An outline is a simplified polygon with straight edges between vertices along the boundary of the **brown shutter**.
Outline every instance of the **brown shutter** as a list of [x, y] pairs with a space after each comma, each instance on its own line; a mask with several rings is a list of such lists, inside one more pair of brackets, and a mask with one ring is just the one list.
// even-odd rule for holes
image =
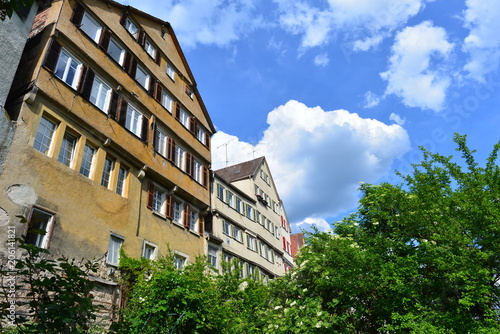
[[190, 152], [186, 152], [186, 161], [185, 172], [192, 177], [193, 175], [193, 158], [191, 153]]
[[161, 54], [159, 50], [157, 48], [154, 59], [157, 64], [160, 64], [161, 56]]
[[52, 40], [50, 48], [47, 53], [46, 58], [44, 64], [45, 67], [51, 71], [54, 72], [57, 64], [62, 47], [57, 41], [53, 40]]
[[190, 132], [196, 135], [196, 131], [197, 125], [196, 118], [193, 116], [190, 117], [190, 121], [189, 128]]
[[168, 137], [167, 140], [167, 159], [171, 161], [171, 162], [175, 164], [175, 156], [176, 158], [175, 152], [176, 144], [174, 139], [170, 137]]
[[157, 80], [153, 80], [154, 78], [150, 76], [149, 82], [148, 93], [148, 94], [154, 98], [156, 91], [156, 86]]
[[148, 194], [147, 207], [148, 209], [152, 209], [153, 208], [154, 196], [154, 192], [155, 188], [153, 183], [152, 182], [148, 182]]
[[131, 53], [127, 51], [125, 55], [125, 60], [123, 66], [124, 70], [130, 75], [134, 78], [135, 78], [137, 64], [137, 60], [135, 58]]
[[202, 217], [199, 217], [198, 222], [198, 231], [201, 236], [203, 236], [204, 232], [204, 221]]
[[117, 92], [113, 90], [112, 93], [111, 97], [111, 101], [109, 111], [109, 117], [115, 119], [118, 109], [119, 96]]
[[160, 104], [161, 102], [162, 92], [162, 88], [158, 80], [156, 80], [155, 85], [155, 92], [154, 97]]
[[188, 204], [186, 204], [184, 210], [183, 223], [186, 228], [189, 228], [190, 208]]
[[206, 133], [205, 131], [205, 143], [204, 143], [206, 147], [210, 148], [210, 136], [207, 131]]
[[91, 68], [87, 67], [84, 66], [84, 71], [82, 71], [82, 78], [79, 85], [78, 90], [81, 94], [81, 96], [88, 100], [90, 99], [90, 97], [94, 80], [95, 75]]
[[72, 16], [71, 15], [70, 21], [75, 24], [75, 25], [80, 26], [82, 21], [83, 15], [85, 11], [82, 5], [78, 2], [75, 5]]
[[143, 48], [145, 45], [146, 38], [146, 34], [144, 30], [145, 29], [141, 29], [139, 32], [137, 40], [137, 41]]
[[202, 184], [204, 187], [208, 187], [209, 177], [209, 171], [207, 167], [206, 166], [202, 166]]
[[141, 137], [142, 141], [147, 142], [148, 140], [148, 135], [149, 119], [147, 119], [143, 114], [142, 116], [142, 122]]
[[158, 146], [159, 144], [157, 138], [157, 131], [158, 131], [157, 127], [156, 122], [153, 122], [153, 147], [154, 151], [159, 151], [159, 147]]
[[126, 20], [128, 16], [128, 12], [127, 11], [123, 11], [122, 15], [120, 19], [120, 24], [123, 26], [125, 26]]
[[125, 126], [126, 122], [127, 111], [128, 107], [128, 102], [122, 97], [121, 96], [120, 101], [117, 115], [116, 116], [118, 123], [122, 125], [123, 126]]
[[173, 208], [172, 201], [172, 195], [167, 195], [166, 198], [165, 212], [165, 216], [170, 219], [172, 219], [172, 212]]
[[179, 102], [175, 102], [175, 115], [174, 115], [176, 120], [180, 120], [180, 113], [181, 107]]
[[107, 51], [109, 44], [111, 36], [111, 31], [107, 28], [103, 28], [103, 31], [100, 38], [99, 45], [99, 46], [102, 50]]

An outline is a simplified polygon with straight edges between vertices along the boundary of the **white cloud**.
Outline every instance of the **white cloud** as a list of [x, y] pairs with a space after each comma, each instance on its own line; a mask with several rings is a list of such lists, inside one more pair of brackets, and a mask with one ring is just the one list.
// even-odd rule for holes
[[329, 59], [328, 55], [324, 53], [317, 55], [314, 59], [314, 64], [321, 67], [326, 67], [329, 63], [330, 60]]
[[391, 113], [389, 117], [390, 120], [401, 126], [405, 124], [406, 120], [399, 115], [394, 113]]
[[325, 219], [321, 218], [313, 218], [309, 217], [295, 224], [293, 224], [292, 228], [294, 232], [304, 231], [308, 231], [312, 232], [314, 228], [312, 227], [314, 226], [321, 231], [326, 231], [331, 230], [331, 226], [330, 225]]
[[164, 20], [170, 22], [183, 48], [192, 48], [199, 44], [213, 44], [219, 46], [226, 46], [257, 28], [265, 25], [265, 22], [257, 11], [254, 0], [187, 0], [183, 1], [167, 0], [160, 1], [146, 0], [139, 1], [135, 0], [130, 0], [126, 2], [139, 9], [151, 14]]
[[365, 93], [364, 98], [364, 108], [371, 108], [377, 106], [380, 102], [380, 97], [378, 96], [374, 93], [370, 91], [369, 91]]
[[480, 81], [484, 81], [484, 76], [498, 68], [500, 55], [500, 7], [496, 0], [466, 0], [467, 9], [464, 13], [464, 25], [471, 31], [464, 41], [464, 50], [469, 53], [470, 58], [464, 68], [473, 79]]
[[304, 1], [286, 0], [275, 0], [281, 12], [280, 19], [280, 25], [286, 30], [294, 34], [301, 35], [301, 48], [305, 49], [326, 44], [332, 38], [331, 32], [347, 31], [355, 51], [366, 51], [378, 45], [396, 29], [404, 24], [412, 17], [418, 14], [424, 7], [426, 3], [434, 0], [408, 0], [404, 1], [384, 0], [329, 0], [328, 5], [321, 7], [314, 7]]
[[[292, 100], [270, 112], [268, 116], [268, 126], [261, 141], [257, 144], [255, 157], [264, 155], [270, 165], [271, 171], [280, 195], [284, 202], [291, 223], [302, 221], [309, 217], [333, 216], [337, 213], [353, 208], [357, 200], [357, 190], [360, 181], [374, 182], [390, 169], [393, 160], [409, 150], [409, 140], [406, 131], [398, 125], [387, 125], [374, 119], [364, 119], [345, 110], [325, 111], [318, 107], [310, 108], [299, 102]], [[232, 164], [253, 159], [253, 148], [250, 144], [238, 141], [236, 137], [218, 131], [213, 138], [212, 148], [214, 169], [223, 167], [220, 162], [228, 160]], [[227, 146], [227, 159], [225, 151]]]
[[[450, 55], [454, 45], [447, 41], [446, 31], [440, 27], [436, 27], [428, 20], [416, 26], [406, 28], [397, 34], [392, 50], [392, 54], [389, 60], [389, 67], [387, 71], [380, 74], [382, 78], [388, 82], [385, 94], [394, 94], [402, 99], [406, 106], [439, 111], [443, 109], [447, 90], [450, 85], [450, 75], [445, 65]], [[433, 64], [433, 60], [441, 60], [441, 64]]]

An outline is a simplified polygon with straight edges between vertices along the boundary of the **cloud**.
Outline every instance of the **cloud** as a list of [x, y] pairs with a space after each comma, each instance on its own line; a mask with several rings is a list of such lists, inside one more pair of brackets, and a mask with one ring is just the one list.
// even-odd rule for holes
[[267, 119], [268, 127], [264, 132], [263, 137], [255, 147], [223, 132], [217, 132], [212, 139], [213, 169], [225, 167], [219, 162], [229, 160], [231, 165], [264, 155], [270, 166], [273, 177], [291, 222], [296, 223], [311, 217], [331, 216], [352, 208], [357, 200], [357, 190], [360, 181], [374, 182], [390, 170], [393, 160], [409, 150], [408, 133], [397, 124], [388, 125], [376, 120], [362, 118], [356, 114], [345, 110], [325, 111], [319, 107], [311, 108], [299, 102], [292, 100], [270, 112]]
[[314, 227], [318, 228], [320, 231], [324, 231], [331, 230], [331, 226], [330, 225], [325, 219], [321, 218], [307, 218], [302, 221], [295, 224], [293, 224], [292, 229], [297, 232], [302, 231], [307, 231], [312, 232], [314, 229]]
[[314, 59], [314, 64], [321, 67], [326, 67], [329, 63], [330, 60], [329, 59], [328, 55], [324, 53], [317, 55]]
[[391, 113], [389, 117], [390, 120], [401, 126], [405, 124], [406, 120], [399, 115], [394, 113]]
[[426, 3], [434, 0], [408, 0], [404, 1], [384, 0], [329, 0], [327, 5], [317, 6], [312, 6], [304, 1], [286, 0], [274, 0], [279, 5], [280, 17], [279, 21], [282, 28], [291, 33], [302, 36], [301, 41], [302, 50], [327, 44], [333, 37], [331, 32], [347, 32], [346, 37], [350, 40], [354, 50], [359, 51], [366, 51], [378, 45], [394, 31], [403, 25], [412, 17], [416, 15], [424, 8]]
[[198, 44], [226, 46], [246, 35], [250, 32], [267, 25], [258, 12], [255, 6], [256, 1], [248, 0], [188, 0], [182, 1], [168, 0], [164, 0], [160, 2], [151, 0], [133, 1], [128, 0], [128, 3], [137, 8], [160, 18], [171, 23], [177, 36], [183, 48], [193, 48]]
[[[440, 27], [436, 27], [428, 20], [416, 26], [406, 28], [397, 34], [392, 50], [392, 54], [389, 60], [389, 67], [387, 71], [380, 74], [382, 79], [388, 83], [385, 94], [393, 94], [401, 98], [405, 106], [439, 111], [443, 109], [447, 90], [450, 85], [450, 76], [445, 64], [449, 58], [454, 45], [447, 41], [446, 31]], [[441, 64], [433, 64], [434, 60], [440, 60]]]
[[485, 75], [497, 69], [499, 64], [500, 52], [500, 17], [500, 8], [496, 0], [467, 0], [466, 3], [467, 8], [464, 13], [464, 26], [471, 31], [464, 41], [464, 50], [469, 53], [470, 58], [464, 67], [464, 71], [468, 72], [469, 76], [478, 81], [483, 82]]
[[363, 107], [366, 108], [371, 108], [377, 106], [380, 102], [380, 97], [370, 91], [369, 91], [365, 93], [364, 98], [364, 103]]

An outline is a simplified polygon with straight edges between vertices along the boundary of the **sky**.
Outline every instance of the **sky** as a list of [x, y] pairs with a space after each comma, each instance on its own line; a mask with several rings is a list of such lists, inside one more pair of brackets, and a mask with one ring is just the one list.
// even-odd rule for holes
[[395, 170], [407, 175], [422, 156], [419, 146], [444, 155], [455, 155], [454, 132], [467, 136], [469, 147], [476, 150], [477, 161], [482, 164], [500, 138], [500, 74], [498, 69], [500, 52], [500, 4], [495, 0], [131, 0], [120, 1], [171, 23], [195, 78], [200, 93], [217, 131], [212, 138], [212, 170], [265, 156], [294, 233], [309, 229], [315, 224], [321, 231], [356, 209], [360, 183], [402, 183]]

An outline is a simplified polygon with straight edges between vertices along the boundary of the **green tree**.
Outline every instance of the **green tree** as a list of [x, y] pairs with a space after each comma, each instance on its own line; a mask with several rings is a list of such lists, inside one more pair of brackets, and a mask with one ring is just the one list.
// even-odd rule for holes
[[431, 153], [423, 149], [424, 157], [422, 162], [415, 165], [411, 175], [402, 176], [402, 185], [361, 185], [362, 196], [357, 212], [333, 225], [333, 232], [314, 232], [307, 239], [308, 246], [301, 251], [297, 267], [288, 278], [277, 280], [272, 291], [277, 291], [273, 297], [266, 321], [267, 333], [500, 333], [499, 315], [500, 303], [500, 170], [497, 164], [499, 144], [495, 146], [484, 167], [478, 165], [471, 150], [466, 146], [466, 137], [457, 135], [454, 139], [464, 163], [459, 164], [453, 158]]
[[0, 0], [0, 21], [4, 21], [7, 17], [10, 18], [12, 17], [13, 11], [21, 7], [30, 7], [34, 4], [34, 0]]

